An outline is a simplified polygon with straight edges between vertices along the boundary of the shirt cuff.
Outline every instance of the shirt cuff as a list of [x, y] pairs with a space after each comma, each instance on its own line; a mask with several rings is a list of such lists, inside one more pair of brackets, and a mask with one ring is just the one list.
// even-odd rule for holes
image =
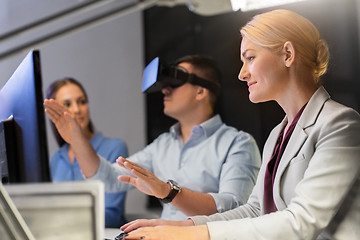
[[209, 193], [213, 198], [215, 202], [218, 214], [219, 213], [224, 212], [237, 207], [243, 204], [241, 201], [234, 196], [230, 194], [218, 193]]
[[208, 217], [204, 215], [205, 216], [200, 216], [201, 215], [197, 216], [193, 216], [188, 218], [191, 219], [194, 223], [195, 226], [199, 225], [203, 225], [207, 223], [209, 220], [209, 218]]
[[85, 179], [92, 180], [103, 180], [107, 177], [105, 176], [109, 176], [110, 172], [110, 168], [108, 163], [106, 159], [105, 159], [101, 156], [98, 154], [97, 154], [99, 158], [100, 162], [99, 161], [99, 166], [97, 170], [93, 176], [87, 178]]

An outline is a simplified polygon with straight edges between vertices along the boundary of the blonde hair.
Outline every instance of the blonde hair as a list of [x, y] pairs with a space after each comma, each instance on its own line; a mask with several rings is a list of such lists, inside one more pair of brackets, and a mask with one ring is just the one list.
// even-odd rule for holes
[[309, 20], [294, 12], [287, 10], [279, 9], [281, 10], [275, 10], [254, 16], [252, 20], [247, 23], [241, 30], [242, 37], [245, 37], [255, 44], [269, 49], [276, 52], [281, 50], [285, 42], [290, 41], [294, 46], [296, 52], [304, 65], [308, 67], [313, 73], [314, 78], [317, 84], [320, 78], [327, 70], [329, 59], [329, 51], [326, 42], [322, 39], [318, 30]]

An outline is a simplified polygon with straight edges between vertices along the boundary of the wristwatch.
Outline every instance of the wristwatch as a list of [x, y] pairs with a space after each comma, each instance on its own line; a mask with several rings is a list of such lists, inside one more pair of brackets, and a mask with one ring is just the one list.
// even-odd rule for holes
[[170, 203], [175, 197], [180, 191], [181, 193], [181, 187], [179, 187], [179, 186], [176, 182], [172, 180], [168, 180], [167, 183], [168, 184], [170, 185], [170, 190], [171, 188], [170, 192], [167, 197], [166, 197], [162, 199], [159, 200], [163, 203]]

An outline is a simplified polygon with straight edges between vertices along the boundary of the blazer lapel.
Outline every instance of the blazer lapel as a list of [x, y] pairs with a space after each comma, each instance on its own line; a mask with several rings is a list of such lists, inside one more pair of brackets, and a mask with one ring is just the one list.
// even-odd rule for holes
[[302, 114], [290, 138], [286, 148], [284, 152], [278, 167], [274, 181], [274, 188], [273, 190], [274, 200], [278, 209], [282, 209], [286, 208], [286, 204], [281, 197], [280, 190], [280, 185], [282, 176], [284, 172], [293, 158], [297, 155], [308, 136], [306, 129], [313, 125], [316, 121], [317, 117], [321, 110], [324, 104], [330, 97], [329, 95], [323, 87], [320, 87], [314, 94], [309, 101]]
[[297, 125], [294, 130], [292, 134], [292, 136], [297, 136], [295, 137], [291, 137], [284, 152], [279, 164], [275, 177], [274, 181], [273, 192], [274, 200], [276, 205], [279, 210], [282, 209], [286, 208], [286, 204], [282, 198], [281, 196], [280, 189], [281, 191], [281, 186], [280, 186], [283, 174], [292, 159], [296, 156], [298, 152], [301, 148], [308, 136], [302, 128]]

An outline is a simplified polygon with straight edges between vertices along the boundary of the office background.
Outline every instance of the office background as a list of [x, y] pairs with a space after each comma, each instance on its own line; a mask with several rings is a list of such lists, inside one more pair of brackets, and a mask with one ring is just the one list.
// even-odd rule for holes
[[[6, 82], [29, 49], [34, 48], [40, 49], [43, 84], [44, 91], [54, 79], [65, 76], [73, 76], [83, 83], [89, 95], [91, 116], [97, 129], [111, 137], [120, 137], [128, 143], [130, 154], [136, 152], [162, 132], [167, 130], [174, 121], [162, 114], [162, 94], [145, 95], [141, 93], [141, 76], [144, 66], [157, 56], [166, 61], [172, 61], [184, 55], [197, 53], [210, 55], [217, 60], [223, 72], [223, 87], [220, 102], [220, 112], [224, 121], [228, 124], [251, 133], [255, 137], [261, 149], [269, 132], [285, 115], [274, 102], [253, 104], [248, 99], [247, 86], [236, 79], [241, 65], [239, 58], [240, 35], [238, 29], [255, 14], [266, 10], [227, 13], [213, 16], [202, 16], [190, 11], [186, 6], [177, 6], [172, 8], [155, 6], [143, 11], [130, 7], [140, 1], [135, 0], [107, 1], [82, 0], [77, 1], [69, 0], [58, 1], [38, 0], [2, 0], [0, 4], [0, 87]], [[329, 45], [331, 56], [329, 70], [324, 79], [324, 84], [334, 99], [359, 111], [360, 107], [360, 53], [360, 0], [309, 0], [281, 6], [288, 9], [294, 10], [308, 18], [317, 26]], [[142, 212], [146, 199], [134, 192], [138, 201], [134, 201], [129, 208], [133, 213]], [[58, 148], [48, 127], [49, 155]]]
[[[254, 104], [249, 101], [246, 83], [238, 81], [237, 77], [241, 67], [240, 54], [240, 36], [239, 29], [254, 15], [269, 9], [246, 12], [238, 12], [223, 14], [216, 16], [200, 16], [190, 11], [185, 7], [177, 7], [173, 8], [153, 8], [145, 12], [145, 49], [146, 63], [158, 55], [169, 62], [182, 55], [196, 53], [212, 55], [218, 62], [223, 72], [223, 87], [220, 102], [220, 112], [224, 121], [228, 124], [252, 133], [261, 148], [266, 140], [269, 132], [285, 115], [277, 104], [273, 102]], [[312, 0], [281, 6], [297, 12], [311, 20], [319, 29], [323, 37], [329, 45], [331, 56], [328, 72], [323, 78], [325, 86], [333, 98], [344, 104], [360, 110], [360, 93], [359, 18], [360, 0]], [[173, 121], [161, 115], [161, 107], [158, 103], [161, 98], [161, 94], [147, 97], [148, 121], [147, 135], [150, 140], [166, 129], [164, 122], [169, 124]], [[159, 114], [151, 114], [154, 110]]]

